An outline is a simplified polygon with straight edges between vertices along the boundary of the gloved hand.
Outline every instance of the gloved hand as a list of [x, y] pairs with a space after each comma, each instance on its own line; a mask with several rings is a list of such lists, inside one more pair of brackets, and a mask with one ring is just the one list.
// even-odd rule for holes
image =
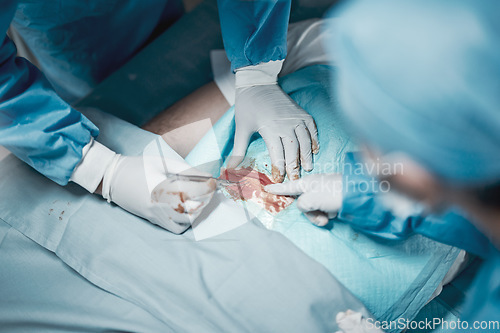
[[310, 171], [314, 168], [312, 154], [316, 154], [319, 150], [317, 129], [313, 118], [290, 98], [277, 84], [277, 76], [281, 69], [282, 61], [272, 61], [254, 66], [248, 66], [236, 70], [235, 118], [236, 128], [234, 146], [232, 155], [227, 164], [227, 168], [236, 168], [243, 160], [251, 137], [254, 132], [259, 132], [265, 142], [269, 152], [272, 164], [272, 177], [275, 182], [282, 182], [285, 175], [285, 167], [289, 179], [294, 180], [300, 178], [300, 163], [306, 171]]
[[334, 218], [341, 207], [343, 198], [342, 191], [342, 174], [315, 174], [306, 176], [301, 179], [280, 184], [273, 184], [263, 187], [267, 192], [278, 195], [298, 195], [297, 208], [303, 212], [312, 223], [319, 226], [323, 226], [327, 224], [330, 218]]
[[[210, 201], [216, 189], [216, 185], [214, 180], [203, 182], [194, 182], [163, 176], [164, 180], [160, 183], [150, 192], [147, 186], [145, 164], [151, 162], [141, 156], [122, 156], [117, 154], [104, 175], [103, 182], [102, 196], [106, 199], [115, 203], [126, 210], [174, 233], [181, 233], [190, 227], [195, 218], [199, 216], [204, 208]], [[178, 165], [181, 167], [172, 167], [179, 161], [167, 160], [165, 162], [171, 173], [173, 169], [185, 169], [187, 165]], [[187, 166], [190, 170], [187, 174], [207, 175]], [[161, 168], [156, 171], [158, 175], [165, 175]], [[147, 176], [152, 176], [150, 171]]]
[[[163, 159], [159, 156], [122, 156], [111, 151], [97, 142], [92, 142], [91, 147], [73, 173], [71, 180], [81, 185], [91, 192], [95, 192], [96, 185], [89, 186], [90, 182], [95, 185], [96, 179], [102, 179], [102, 196], [110, 202], [112, 201], [124, 209], [176, 234], [184, 232], [201, 213], [203, 209], [210, 201], [216, 189], [216, 184], [214, 180], [195, 182], [183, 180], [171, 176], [167, 177], [165, 171], [166, 166], [169, 173], [183, 173], [191, 175], [195, 174], [209, 176], [196, 170], [183, 161], [167, 159]], [[93, 167], [97, 163], [101, 164], [101, 168]], [[87, 173], [86, 177], [81, 173]]]
[[339, 312], [336, 316], [336, 321], [341, 331], [337, 331], [336, 333], [384, 333], [383, 331], [377, 328], [375, 321], [369, 321], [363, 318], [362, 314], [351, 310], [347, 310], [346, 312]]

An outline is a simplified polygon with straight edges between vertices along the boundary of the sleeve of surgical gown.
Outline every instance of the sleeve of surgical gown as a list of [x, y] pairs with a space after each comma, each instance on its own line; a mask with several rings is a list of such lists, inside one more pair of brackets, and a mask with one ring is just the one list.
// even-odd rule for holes
[[341, 221], [350, 223], [354, 228], [364, 233], [387, 239], [404, 239], [415, 233], [420, 234], [437, 241], [460, 248], [485, 258], [490, 252], [490, 243], [486, 236], [482, 233], [470, 222], [457, 211], [451, 210], [441, 215], [430, 215], [425, 217], [417, 215], [411, 216], [397, 216], [383, 206], [379, 195], [368, 189], [367, 184], [371, 184], [375, 179], [354, 172], [357, 168], [352, 165], [356, 163], [353, 154], [349, 154], [346, 159], [346, 164], [352, 164], [344, 168], [344, 192], [343, 205], [338, 217]]
[[[16, 48], [12, 41], [5, 35], [1, 39], [0, 54], [0, 145], [4, 146], [19, 158], [41, 173], [61, 185], [67, 184], [73, 170], [82, 158], [82, 149], [94, 137], [98, 135], [98, 129], [86, 118], [80, 113], [73, 109], [57, 95], [41, 72], [24, 58], [16, 57]], [[0, 31], [6, 32], [10, 23], [16, 8], [16, 1], [1, 1], [0, 6]]]
[[259, 63], [285, 59], [287, 50], [286, 39], [290, 12], [291, 0], [218, 0], [220, 19], [223, 39], [226, 52], [231, 64], [232, 70], [251, 65], [257, 65]]

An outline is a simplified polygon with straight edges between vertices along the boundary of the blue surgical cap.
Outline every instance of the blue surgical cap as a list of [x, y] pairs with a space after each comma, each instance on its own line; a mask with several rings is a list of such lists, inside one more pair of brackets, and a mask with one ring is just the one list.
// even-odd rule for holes
[[398, 151], [405, 153], [445, 181], [459, 185], [473, 185], [496, 183], [500, 177], [500, 0], [362, 0], [344, 3], [329, 14], [338, 17], [333, 26], [336, 38], [328, 43], [327, 47], [339, 65], [337, 90], [343, 111], [361, 138], [384, 152]]

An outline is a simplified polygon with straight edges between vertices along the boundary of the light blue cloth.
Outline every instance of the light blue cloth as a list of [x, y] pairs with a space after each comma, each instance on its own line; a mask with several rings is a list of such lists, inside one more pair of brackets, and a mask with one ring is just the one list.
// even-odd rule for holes
[[474, 1], [462, 0], [449, 0], [437, 1], [429, 0], [399, 1], [395, 0], [369, 1], [361, 0], [351, 2], [330, 14], [340, 18], [331, 28], [336, 32], [337, 39], [326, 44], [340, 66], [339, 94], [348, 117], [364, 139], [384, 152], [399, 151], [406, 153], [442, 179], [457, 184], [469, 185], [478, 184], [488, 185], [500, 181], [500, 21], [497, 14], [500, 10], [500, 2], [495, 0]]
[[[468, 322], [469, 331], [486, 331], [483, 329], [473, 330], [473, 322], [485, 322], [497, 320], [500, 312], [500, 253], [493, 246], [486, 235], [482, 234], [472, 223], [460, 215], [460, 211], [456, 209], [448, 211], [440, 216], [410, 216], [403, 218], [391, 214], [378, 199], [377, 195], [353, 187], [344, 192], [343, 208], [339, 214], [339, 221], [346, 222], [355, 229], [364, 234], [369, 234], [391, 240], [404, 239], [420, 234], [441, 242], [464, 249], [480, 256], [484, 259], [481, 269], [474, 280], [474, 286], [466, 296], [464, 308], [459, 319]], [[348, 174], [351, 182], [353, 181], [353, 176]]]
[[260, 63], [284, 59], [287, 51], [286, 39], [290, 14], [291, 0], [218, 0], [218, 4], [221, 23], [221, 27], [225, 49], [233, 71], [238, 68], [251, 65], [256, 65]]
[[[472, 286], [471, 295], [466, 301], [464, 305], [463, 315], [462, 319], [472, 323], [475, 321], [484, 322], [496, 321], [497, 327], [493, 326], [493, 330], [498, 330], [500, 307], [500, 253], [497, 248], [491, 247], [491, 251], [486, 259], [482, 264], [481, 268]], [[486, 330], [478, 328], [469, 330], [472, 332], [483, 332]]]
[[[382, 320], [394, 320], [401, 317], [410, 319], [414, 317], [427, 302], [457, 256], [459, 250], [433, 241], [419, 235], [415, 235], [404, 241], [374, 239], [357, 232], [346, 224], [338, 223], [321, 229], [311, 224], [294, 204], [275, 216], [268, 216], [273, 222], [272, 229], [282, 233], [306, 253], [322, 264], [364, 303], [374, 316]], [[320, 154], [315, 156], [315, 168], [312, 173], [318, 173], [342, 171], [345, 153], [356, 148], [344, 131], [344, 121], [340, 115], [336, 97], [331, 94], [331, 83], [330, 78], [335, 69], [329, 66], [318, 65], [305, 68], [280, 79], [281, 86], [295, 101], [313, 116], [318, 126], [320, 146]], [[207, 135], [186, 158], [188, 162], [207, 163], [217, 159], [221, 152], [224, 157], [230, 155], [234, 133], [234, 110], [232, 107], [214, 126], [214, 132]], [[254, 163], [258, 170], [270, 174], [270, 161], [264, 141], [255, 135], [247, 151], [247, 157], [243, 165]], [[217, 168], [206, 169], [215, 173]]]
[[35, 332], [40, 333], [65, 332], [69, 333], [84, 332], [147, 332], [152, 333], [173, 331], [168, 326], [143, 309], [132, 303], [95, 286], [63, 262], [52, 252], [43, 248], [0, 219], [0, 289], [0, 332], [13, 333]]
[[[500, 277], [500, 253], [492, 248], [490, 259], [485, 261], [477, 259], [463, 272], [447, 286], [443, 290], [442, 294], [427, 305], [419, 314], [417, 320], [424, 320], [426, 318], [431, 321], [435, 318], [442, 318], [448, 321], [456, 321], [460, 320], [461, 325], [469, 325], [468, 329], [460, 329], [462, 330], [451, 329], [452, 325], [445, 325], [438, 327], [434, 330], [419, 330], [418, 333], [447, 333], [464, 331], [477, 332], [497, 332], [499, 327], [498, 317], [500, 306], [498, 297], [500, 289], [499, 285]], [[489, 325], [488, 327], [474, 329], [473, 325], [475, 320], [479, 320], [478, 324]], [[484, 291], [485, 287], [493, 287], [490, 291]], [[417, 332], [417, 330], [409, 330], [409, 332]]]
[[[432, 322], [438, 318], [449, 323], [457, 325], [459, 318], [444, 305], [438, 299], [435, 299], [425, 306], [415, 319], [416, 322]], [[410, 328], [405, 332], [410, 333], [448, 333], [457, 332], [454, 329], [446, 328], [446, 326], [437, 325], [434, 329], [422, 326], [423, 328], [418, 328], [412, 329]]]
[[498, 319], [500, 311], [500, 253], [492, 245], [487, 236], [479, 231], [465, 216], [458, 208], [451, 209], [443, 214], [426, 216], [413, 215], [405, 217], [396, 216], [385, 208], [379, 196], [358, 185], [359, 179], [367, 176], [352, 173], [344, 175], [344, 183], [348, 180], [352, 185], [348, 187], [344, 193], [342, 208], [339, 214], [338, 220], [344, 222], [364, 234], [369, 234], [391, 240], [400, 240], [412, 237], [416, 234], [424, 235], [437, 241], [464, 249], [485, 259], [480, 272], [474, 282], [475, 286], [466, 299], [466, 307], [460, 319], [467, 321], [471, 325], [468, 330], [472, 331], [474, 321], [489, 321]]
[[[280, 234], [265, 229], [256, 221], [248, 222], [226, 233], [197, 242], [191, 229], [182, 235], [175, 235], [108, 203], [98, 196], [89, 194], [77, 186], [60, 187], [31, 169], [11, 155], [0, 162], [0, 219], [55, 254], [65, 263], [95, 285], [145, 310], [174, 332], [333, 332], [337, 330], [335, 319], [336, 313], [350, 309], [369, 315], [361, 303], [320, 264], [310, 258]], [[85, 114], [102, 129], [100, 141], [119, 153], [139, 154], [156, 136], [109, 115], [89, 111]]]

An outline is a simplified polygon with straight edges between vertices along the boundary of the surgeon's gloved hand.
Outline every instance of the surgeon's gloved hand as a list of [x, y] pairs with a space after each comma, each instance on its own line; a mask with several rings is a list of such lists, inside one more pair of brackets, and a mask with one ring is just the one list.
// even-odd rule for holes
[[342, 175], [334, 173], [332, 174], [318, 174], [308, 175], [298, 180], [288, 182], [280, 184], [273, 184], [263, 187], [267, 192], [278, 195], [288, 195], [299, 196], [297, 203], [297, 208], [302, 211], [311, 222], [318, 226], [323, 226], [327, 224], [330, 219], [336, 216], [342, 205], [342, 201], [343, 197], [342, 192]]
[[235, 122], [236, 128], [234, 146], [232, 155], [227, 164], [227, 168], [235, 168], [243, 161], [251, 137], [254, 132], [258, 132], [264, 140], [268, 149], [272, 164], [272, 177], [275, 182], [283, 182], [285, 175], [285, 169], [289, 179], [294, 180], [300, 178], [300, 164], [306, 171], [310, 171], [314, 168], [312, 154], [318, 153], [319, 149], [317, 128], [313, 118], [303, 109], [294, 102], [277, 84], [277, 76], [282, 66], [282, 61], [272, 61], [258, 65], [244, 67], [236, 70]]
[[[147, 186], [145, 164], [148, 160], [141, 156], [126, 156], [116, 155], [112, 163], [103, 176], [102, 196], [106, 199], [115, 203], [126, 210], [174, 233], [181, 233], [190, 227], [195, 218], [200, 215], [203, 209], [210, 201], [216, 188], [215, 180], [203, 182], [194, 182], [167, 177], [150, 192]], [[178, 161], [166, 160], [166, 165], [172, 170], [172, 163], [178, 163]], [[190, 168], [189, 174], [205, 175]], [[161, 174], [165, 172], [161, 170], [157, 171]]]
[[[193, 182], [166, 175], [163, 163], [160, 157], [142, 156], [124, 156], [115, 153], [98, 143], [94, 141], [73, 173], [71, 180], [79, 184], [91, 192], [95, 192], [102, 178], [102, 196], [110, 202], [112, 201], [124, 209], [176, 234], [184, 232], [201, 213], [203, 209], [210, 201], [216, 189], [216, 184], [214, 180], [199, 182]], [[183, 161], [173, 160], [164, 160], [169, 172], [176, 173], [185, 172], [189, 174], [207, 175], [196, 170]], [[150, 185], [153, 178], [155, 186]]]
[[340, 329], [341, 330], [335, 333], [385, 333], [377, 327], [376, 322], [372, 320], [368, 320], [364, 318], [361, 313], [352, 311], [353, 310], [348, 310], [344, 312], [339, 312], [336, 316], [336, 321]]

